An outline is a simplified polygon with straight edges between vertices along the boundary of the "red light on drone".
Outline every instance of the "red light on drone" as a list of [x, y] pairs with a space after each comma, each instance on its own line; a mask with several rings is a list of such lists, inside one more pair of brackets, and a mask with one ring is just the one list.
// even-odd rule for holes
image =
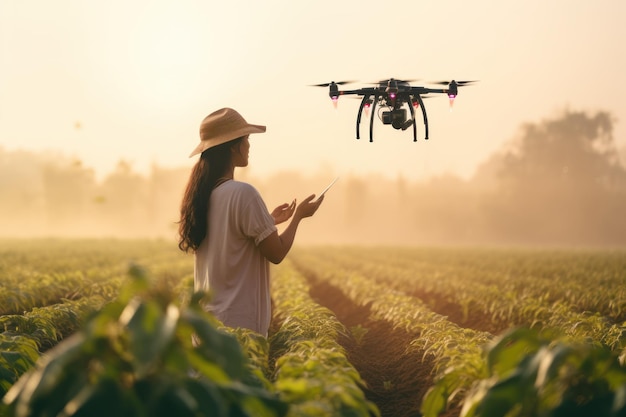
[[396, 94], [394, 93], [390, 93], [389, 95], [392, 100], [395, 100], [396, 96]]
[[371, 102], [367, 101], [368, 102], [365, 102], [364, 106], [363, 106], [366, 117], [370, 116], [369, 115], [369, 113], [371, 106]]
[[456, 96], [454, 95], [449, 95], [449, 99], [450, 109], [451, 111], [454, 103], [454, 101]]
[[419, 106], [419, 102], [417, 100], [413, 100], [415, 101], [412, 101], [412, 104], [415, 109], [417, 109]]

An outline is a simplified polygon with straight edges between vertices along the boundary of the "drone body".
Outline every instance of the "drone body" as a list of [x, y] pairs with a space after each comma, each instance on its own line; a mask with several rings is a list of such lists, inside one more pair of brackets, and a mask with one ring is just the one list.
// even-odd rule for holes
[[[411, 80], [400, 80], [392, 78], [377, 82], [374, 87], [368, 87], [352, 90], [340, 90], [339, 86], [353, 81], [331, 82], [313, 86], [329, 87], [329, 96], [335, 104], [341, 95], [349, 95], [362, 96], [361, 103], [357, 114], [356, 127], [356, 138], [360, 140], [360, 124], [363, 112], [371, 111], [370, 120], [370, 142], [373, 142], [373, 125], [376, 106], [386, 109], [379, 116], [384, 125], [389, 125], [398, 130], [405, 130], [412, 126], [414, 141], [417, 141], [417, 129], [415, 121], [415, 115], [417, 107], [421, 109], [425, 130], [425, 139], [428, 139], [428, 119], [423, 99], [431, 97], [426, 94], [447, 93], [451, 106], [458, 93], [458, 87], [470, 84], [476, 81], [449, 81], [437, 82], [433, 84], [447, 85], [447, 88], [430, 88], [410, 85]], [[405, 103], [408, 107], [410, 116], [408, 118]]]

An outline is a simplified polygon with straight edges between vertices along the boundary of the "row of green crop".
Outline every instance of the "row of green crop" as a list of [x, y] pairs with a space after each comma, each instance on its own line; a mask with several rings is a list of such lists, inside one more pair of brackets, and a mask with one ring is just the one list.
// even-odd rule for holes
[[[515, 276], [511, 274], [498, 285], [483, 277], [499, 272], [486, 269], [480, 273], [470, 270], [462, 273], [458, 267], [453, 271], [443, 272], [439, 270], [431, 276], [433, 265], [429, 264], [427, 269], [420, 266], [426, 263], [422, 260], [412, 261], [406, 249], [382, 264], [379, 251], [368, 250], [367, 254], [344, 253], [338, 254], [327, 250], [315, 252], [315, 259], [331, 259], [340, 267], [359, 272], [380, 283], [408, 294], [419, 292], [436, 296], [458, 306], [463, 311], [465, 318], [476, 315], [486, 317], [499, 327], [527, 326], [541, 328], [557, 328], [562, 329], [573, 338], [585, 339], [590, 338], [619, 351], [626, 346], [626, 327], [620, 323], [614, 323], [609, 319], [594, 311], [579, 312], [580, 306], [569, 304], [574, 296], [557, 300], [549, 294], [568, 286], [567, 282], [562, 284], [556, 280], [544, 285], [542, 294], [536, 292], [537, 285], [529, 285], [530, 277], [520, 277], [532, 291], [520, 288]], [[615, 296], [610, 285], [602, 290], [605, 303], [611, 303], [610, 297]], [[601, 285], [597, 284], [593, 287], [597, 294]], [[445, 271], [451, 265], [444, 265], [440, 267]], [[620, 291], [624, 291], [623, 285]]]
[[426, 415], [436, 415], [447, 407], [455, 404], [476, 380], [486, 376], [482, 355], [482, 346], [493, 337], [487, 333], [462, 328], [430, 310], [421, 300], [397, 291], [388, 286], [379, 284], [367, 277], [349, 270], [337, 268], [337, 263], [300, 251], [294, 262], [299, 270], [312, 279], [326, 281], [344, 293], [356, 304], [369, 307], [374, 317], [388, 321], [395, 327], [402, 328], [415, 337], [412, 344], [415, 348], [422, 350], [424, 358], [428, 357], [432, 360], [434, 368], [434, 377], [432, 384], [438, 388], [429, 392], [423, 403], [422, 412]]
[[59, 341], [74, 334], [84, 323], [87, 316], [103, 307], [107, 302], [100, 296], [95, 296], [74, 301], [68, 300], [62, 303], [41, 307], [37, 307], [23, 315], [0, 315], [0, 366], [2, 370], [0, 376], [0, 396], [3, 396], [14, 383], [40, 359], [42, 353], [57, 345]]
[[365, 383], [347, 358], [344, 350], [338, 341], [339, 334], [348, 332], [331, 311], [312, 300], [309, 294], [309, 286], [305, 278], [294, 269], [288, 259], [275, 270], [272, 282], [272, 292], [275, 306], [273, 319], [279, 323], [279, 327], [271, 337], [274, 367], [274, 384], [281, 398], [290, 404], [290, 416], [301, 416], [322, 417], [334, 415], [364, 417], [380, 414], [377, 407], [365, 398], [362, 388]]
[[363, 260], [386, 267], [392, 265], [400, 270], [409, 271], [414, 275], [408, 277], [416, 285], [415, 278], [426, 279], [421, 285], [434, 291], [451, 283], [457, 284], [463, 281], [499, 289], [503, 292], [537, 298], [542, 297], [549, 303], [564, 302], [579, 312], [586, 311], [596, 312], [616, 322], [626, 321], [626, 288], [624, 284], [626, 277], [626, 250], [550, 250], [465, 248], [461, 249], [437, 248], [391, 248], [381, 247], [369, 248], [347, 247], [338, 248], [322, 247], [315, 250], [322, 256], [330, 255], [339, 256], [344, 263], [360, 264]]
[[43, 240], [17, 241], [0, 241], [0, 340], [0, 396], [4, 394], [16, 380], [34, 364], [45, 352], [76, 332], [84, 323], [86, 318], [117, 297], [121, 287], [128, 278], [126, 273], [131, 262], [138, 259], [145, 261], [151, 271], [155, 285], [166, 289], [160, 293], [188, 297], [182, 287], [190, 287], [189, 280], [192, 269], [188, 257], [181, 256], [175, 245], [148, 241], [91, 241], [87, 240], [71, 241]]
[[118, 276], [114, 276], [102, 281], [95, 281], [86, 277], [79, 271], [74, 271], [60, 274], [33, 276], [32, 280], [23, 281], [18, 285], [12, 286], [6, 285], [0, 289], [0, 315], [14, 315], [23, 314], [37, 308], [44, 307], [65, 302], [65, 300], [79, 300], [85, 297], [101, 297], [107, 299], [113, 299], [117, 294], [122, 278]]
[[[18, 380], [40, 357], [45, 356], [46, 352], [81, 329], [87, 319], [114, 300], [113, 296], [106, 298], [99, 294], [74, 300], [63, 300], [59, 303], [47, 305], [43, 307], [35, 307], [23, 314], [6, 314], [0, 316], [0, 366], [2, 370], [0, 377], [0, 396], [4, 395], [14, 382]], [[118, 293], [117, 287], [114, 294]]]
[[433, 358], [435, 377], [422, 403], [422, 413], [428, 417], [435, 417], [453, 404], [462, 404], [461, 417], [532, 416], [552, 416], [591, 415], [617, 417], [626, 414], [626, 370], [624, 366], [625, 354], [620, 355], [603, 345], [575, 340], [558, 332], [544, 331], [540, 333], [521, 327], [494, 339], [491, 335], [461, 328], [429, 310], [420, 300], [354, 271], [338, 268], [337, 262], [305, 252], [298, 253], [295, 265], [312, 280], [324, 280], [347, 295], [357, 304], [369, 306], [372, 314], [404, 328], [415, 335], [412, 345]]
[[133, 263], [140, 264], [150, 271], [152, 277], [157, 280], [174, 281], [193, 273], [190, 257], [179, 251], [173, 242], [141, 240], [137, 241], [109, 240], [20, 240], [0, 241], [0, 315], [11, 314], [22, 314], [34, 308], [57, 304], [66, 299], [72, 300], [99, 295], [108, 300], [115, 298], [129, 266]]
[[250, 330], [223, 328], [237, 337], [249, 359], [248, 366], [261, 386], [274, 393], [289, 406], [287, 417], [323, 417], [335, 415], [361, 417], [379, 416], [380, 412], [375, 404], [366, 399], [362, 388], [366, 384], [349, 361], [343, 348], [338, 341], [339, 335], [347, 332], [344, 326], [338, 321], [333, 312], [313, 301], [309, 295], [309, 287], [304, 277], [287, 260], [275, 268], [272, 281], [273, 313], [273, 330], [268, 340]]
[[88, 314], [95, 312], [104, 306], [107, 300], [97, 295], [90, 297], [84, 297], [78, 300], [67, 300], [62, 303], [50, 305], [43, 307], [36, 307], [22, 315], [0, 315], [0, 329], [4, 335], [19, 335], [31, 338], [35, 341], [40, 351], [44, 351], [54, 346], [61, 340], [77, 331], [84, 321]]

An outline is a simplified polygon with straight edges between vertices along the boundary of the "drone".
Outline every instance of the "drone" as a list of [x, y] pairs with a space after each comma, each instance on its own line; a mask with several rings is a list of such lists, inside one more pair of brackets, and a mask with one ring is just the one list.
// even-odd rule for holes
[[[382, 112], [378, 112], [379, 117], [384, 125], [391, 125], [394, 129], [404, 131], [412, 126], [414, 142], [417, 141], [417, 129], [415, 121], [416, 108], [421, 109], [425, 130], [425, 139], [429, 139], [428, 119], [423, 100], [434, 96], [427, 95], [440, 93], [447, 94], [452, 108], [454, 100], [457, 96], [459, 87], [471, 84], [477, 81], [437, 81], [429, 84], [444, 85], [448, 88], [431, 88], [419, 86], [411, 86], [410, 83], [417, 80], [403, 80], [392, 78], [375, 82], [373, 87], [368, 87], [351, 90], [340, 90], [338, 86], [351, 83], [356, 81], [343, 81], [318, 84], [311, 85], [318, 87], [329, 87], [329, 95], [335, 107], [340, 96], [347, 95], [362, 96], [356, 120], [356, 139], [360, 139], [360, 124], [363, 112], [371, 112], [369, 134], [370, 132], [370, 142], [373, 142], [373, 130], [374, 118], [377, 104]], [[410, 114], [407, 118], [407, 111], [405, 107], [408, 107]]]

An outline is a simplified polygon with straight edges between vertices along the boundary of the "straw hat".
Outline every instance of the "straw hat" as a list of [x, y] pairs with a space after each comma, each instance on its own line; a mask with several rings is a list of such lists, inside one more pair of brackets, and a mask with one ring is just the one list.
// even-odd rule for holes
[[189, 157], [196, 155], [210, 148], [235, 139], [254, 133], [262, 133], [266, 131], [266, 126], [250, 124], [236, 111], [230, 108], [222, 108], [205, 117], [200, 126], [200, 142], [190, 155]]

